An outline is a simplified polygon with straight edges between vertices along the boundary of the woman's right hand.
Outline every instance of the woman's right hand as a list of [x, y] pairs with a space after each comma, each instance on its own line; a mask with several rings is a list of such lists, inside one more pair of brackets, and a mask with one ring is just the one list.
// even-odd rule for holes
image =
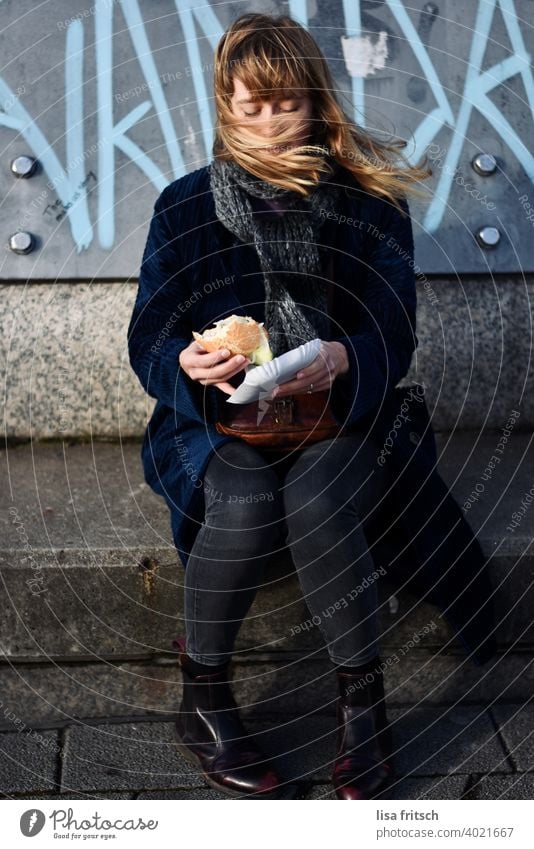
[[190, 378], [199, 382], [203, 385], [214, 385], [229, 395], [235, 393], [235, 387], [226, 381], [246, 367], [251, 362], [249, 358], [240, 355], [230, 356], [230, 352], [226, 349], [219, 349], [214, 352], [208, 352], [194, 339], [179, 355], [179, 362], [181, 367]]

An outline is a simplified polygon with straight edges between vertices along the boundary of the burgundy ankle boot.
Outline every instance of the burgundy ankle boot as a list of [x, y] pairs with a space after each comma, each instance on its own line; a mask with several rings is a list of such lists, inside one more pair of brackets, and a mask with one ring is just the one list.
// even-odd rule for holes
[[176, 731], [180, 742], [176, 744], [179, 751], [188, 760], [201, 768], [202, 775], [208, 784], [228, 795], [237, 797], [247, 795], [263, 797], [267, 794], [275, 798], [281, 781], [276, 771], [263, 752], [248, 734], [241, 721], [238, 708], [229, 685], [229, 663], [224, 670], [211, 674], [191, 674], [188, 670], [188, 655], [182, 650], [178, 658], [182, 673], [183, 687], [183, 698], [175, 723]]
[[337, 749], [332, 778], [337, 798], [347, 800], [372, 799], [390, 783], [393, 776], [391, 729], [387, 721], [382, 674], [379, 657], [365, 666], [353, 668], [355, 673], [337, 670], [337, 675], [340, 694], [336, 704], [337, 724]]

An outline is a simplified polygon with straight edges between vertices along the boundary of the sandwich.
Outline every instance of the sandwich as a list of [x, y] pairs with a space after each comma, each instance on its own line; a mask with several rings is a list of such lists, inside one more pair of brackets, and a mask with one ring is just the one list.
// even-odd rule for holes
[[273, 355], [270, 348], [268, 335], [263, 322], [259, 323], [249, 316], [240, 316], [234, 314], [226, 318], [216, 321], [213, 327], [206, 329], [203, 334], [193, 331], [193, 337], [206, 351], [212, 352], [222, 348], [227, 348], [232, 356], [239, 354], [249, 357], [252, 365], [258, 366], [273, 359]]

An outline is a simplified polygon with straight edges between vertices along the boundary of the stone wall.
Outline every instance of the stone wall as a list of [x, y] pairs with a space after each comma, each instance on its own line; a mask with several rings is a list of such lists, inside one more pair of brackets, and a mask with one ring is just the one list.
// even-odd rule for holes
[[[156, 401], [145, 394], [129, 364], [126, 334], [137, 290], [137, 282], [122, 282], [5, 284], [1, 286], [1, 355], [5, 370], [5, 434], [11, 438], [114, 438], [141, 437]], [[503, 428], [512, 410], [520, 410], [517, 429], [534, 427], [533, 375], [531, 366], [532, 330], [532, 279], [474, 277], [457, 280], [439, 279], [418, 283], [418, 348], [406, 379], [424, 383], [436, 430]]]

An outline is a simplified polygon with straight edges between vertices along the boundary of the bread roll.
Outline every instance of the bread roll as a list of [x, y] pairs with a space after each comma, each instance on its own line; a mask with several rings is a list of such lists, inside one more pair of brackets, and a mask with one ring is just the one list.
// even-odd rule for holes
[[250, 357], [252, 362], [257, 365], [272, 359], [272, 353], [270, 349], [268, 335], [263, 322], [259, 323], [249, 316], [233, 315], [215, 322], [213, 327], [206, 329], [203, 334], [193, 331], [193, 337], [206, 351], [212, 352], [222, 348], [227, 348], [232, 355], [241, 354]]

